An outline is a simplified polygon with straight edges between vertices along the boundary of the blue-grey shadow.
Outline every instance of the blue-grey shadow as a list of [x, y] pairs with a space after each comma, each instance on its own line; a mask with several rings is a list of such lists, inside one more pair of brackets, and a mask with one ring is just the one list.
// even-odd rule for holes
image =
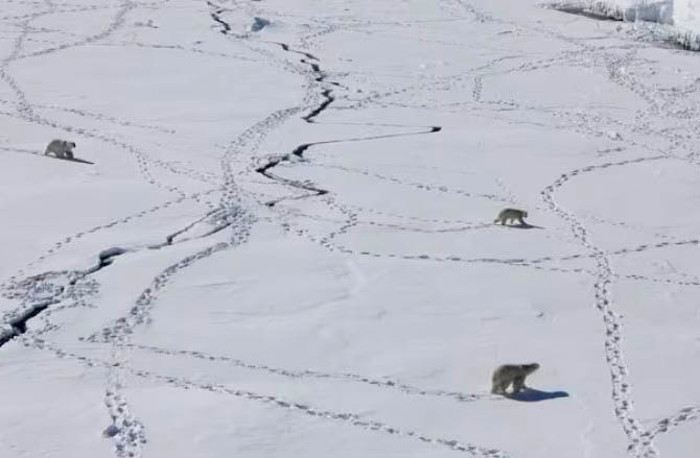
[[518, 224], [508, 225], [506, 227], [514, 229], [526, 229], [524, 230], [531, 229], [545, 229], [544, 227], [528, 224], [530, 223], [526, 223], [522, 224]]
[[535, 402], [566, 397], [570, 397], [568, 393], [564, 391], [560, 391], [548, 392], [530, 388], [526, 388], [515, 394], [509, 394], [505, 396], [510, 399], [522, 402]]
[[94, 162], [88, 161], [87, 160], [76, 157], [71, 157], [73, 158], [67, 157], [60, 157], [45, 155], [44, 157], [66, 161], [80, 163], [94, 165]]
[[622, 17], [610, 17], [591, 11], [586, 10], [585, 7], [580, 6], [576, 5], [570, 5], [555, 3], [553, 4], [547, 5], [547, 8], [556, 10], [564, 13], [581, 16], [601, 21], [622, 21]]

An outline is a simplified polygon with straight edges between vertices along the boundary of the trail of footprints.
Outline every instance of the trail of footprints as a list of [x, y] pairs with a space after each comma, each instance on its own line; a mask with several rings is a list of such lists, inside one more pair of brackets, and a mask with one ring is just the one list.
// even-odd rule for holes
[[[392, 229], [404, 232], [413, 232], [429, 234], [441, 233], [458, 232], [490, 228], [493, 224], [488, 223], [453, 221], [452, 224], [446, 227], [432, 228], [418, 227], [406, 224], [398, 224], [360, 218], [359, 212], [353, 211], [355, 223], [351, 226], [360, 225], [364, 225], [382, 228]], [[340, 222], [333, 219], [320, 217], [304, 213], [296, 212], [295, 215], [302, 218], [320, 221], [325, 221], [343, 224], [346, 221]], [[354, 206], [346, 204], [341, 205], [349, 212]], [[345, 228], [341, 228], [338, 232], [346, 233], [350, 227]], [[426, 219], [421, 221], [426, 225], [430, 222]]]
[[[245, 399], [305, 415], [343, 423], [366, 430], [411, 439], [428, 444], [447, 448], [456, 452], [466, 453], [477, 458], [508, 458], [507, 454], [500, 450], [481, 447], [452, 439], [428, 436], [414, 431], [393, 427], [383, 422], [365, 419], [360, 415], [350, 412], [342, 412], [320, 409], [271, 395], [265, 395], [247, 390], [237, 389], [226, 385], [195, 381], [186, 378], [169, 376], [146, 370], [124, 367], [125, 371], [138, 377], [184, 389], [198, 389]], [[115, 391], [107, 391], [106, 400], [113, 418], [113, 424], [105, 429], [104, 434], [110, 436], [119, 438], [118, 456], [138, 456], [141, 446], [147, 442], [142, 424], [129, 413], [124, 397]], [[110, 368], [114, 367], [113, 363], [89, 358], [73, 353], [65, 351], [42, 339], [27, 335], [21, 341], [24, 345], [51, 352], [60, 358], [66, 358], [78, 361], [89, 366]], [[423, 391], [427, 394], [454, 397], [462, 394], [432, 390], [421, 390], [407, 385], [403, 386], [397, 383], [396, 388], [400, 390], [415, 390], [418, 395]], [[391, 381], [376, 381], [352, 374], [340, 374], [340, 377], [380, 386], [391, 387]], [[286, 376], [298, 376], [295, 372], [264, 366], [251, 365], [251, 368], [267, 370]], [[323, 372], [303, 371], [301, 376], [312, 376], [326, 378]], [[189, 356], [211, 360], [211, 357], [198, 352], [185, 352]], [[220, 360], [238, 364], [237, 360], [220, 357], [214, 357]], [[154, 351], [162, 351], [145, 345], [143, 349]], [[161, 350], [169, 354], [175, 354], [166, 350]]]
[[657, 436], [679, 426], [691, 421], [700, 419], [700, 406], [689, 406], [681, 409], [675, 414], [661, 420], [651, 429], [647, 431], [644, 435], [649, 441], [653, 441]]
[[659, 158], [642, 158], [633, 160], [586, 167], [564, 174], [541, 192], [542, 199], [554, 213], [570, 224], [573, 236], [591, 253], [596, 263], [594, 290], [595, 290], [595, 305], [602, 314], [605, 327], [605, 355], [609, 367], [612, 384], [612, 397], [614, 405], [614, 411], [629, 441], [629, 452], [636, 458], [652, 458], [658, 455], [651, 440], [646, 434], [647, 432], [641, 424], [632, 414], [632, 399], [627, 367], [623, 358], [621, 346], [621, 317], [615, 313], [612, 304], [611, 286], [614, 276], [608, 254], [593, 244], [583, 223], [572, 214], [561, 208], [554, 199], [554, 192], [572, 178], [582, 173], [590, 172], [616, 165], [624, 165], [657, 159]]
[[[106, 122], [115, 125], [119, 125], [124, 127], [155, 131], [166, 134], [176, 134], [175, 130], [155, 125], [144, 124], [122, 119], [104, 114], [81, 109], [64, 107], [56, 105], [32, 104], [32, 108], [58, 111], [73, 114], [82, 117]], [[0, 99], [0, 104], [17, 108], [16, 105], [10, 101]], [[42, 151], [37, 151], [32, 153], [43, 155]]]
[[503, 203], [508, 202], [508, 200], [500, 196], [493, 194], [474, 193], [459, 189], [456, 189], [443, 185], [428, 184], [417, 181], [402, 179], [363, 169], [353, 168], [345, 166], [333, 164], [326, 164], [316, 161], [312, 161], [309, 165], [319, 167], [364, 175], [378, 180], [411, 187], [424, 191], [432, 191], [444, 193], [449, 193], [459, 195], [468, 198], [482, 198]]
[[45, 55], [75, 47], [84, 46], [107, 38], [123, 26], [125, 21], [126, 15], [133, 9], [137, 7], [136, 3], [129, 0], [121, 0], [117, 12], [114, 16], [110, 24], [97, 34], [81, 39], [75, 42], [62, 44], [38, 51], [22, 55], [21, 58], [30, 57], [35, 57]]
[[147, 444], [144, 425], [130, 412], [128, 404], [124, 395], [119, 391], [108, 388], [105, 395], [105, 403], [113, 423], [107, 427], [103, 432], [103, 437], [110, 438], [114, 441], [116, 454], [120, 458], [129, 458], [141, 455], [143, 446]]
[[147, 351], [157, 354], [171, 356], [185, 356], [212, 362], [225, 362], [237, 367], [251, 370], [262, 371], [294, 379], [309, 378], [347, 381], [370, 385], [381, 388], [397, 390], [411, 395], [444, 397], [453, 399], [460, 402], [470, 402], [480, 400], [500, 400], [502, 397], [484, 393], [476, 394], [434, 389], [426, 389], [410, 385], [395, 379], [383, 378], [372, 378], [352, 373], [333, 373], [314, 370], [292, 370], [261, 364], [250, 363], [233, 357], [207, 354], [199, 351], [165, 349], [155, 346], [131, 344], [131, 348]]

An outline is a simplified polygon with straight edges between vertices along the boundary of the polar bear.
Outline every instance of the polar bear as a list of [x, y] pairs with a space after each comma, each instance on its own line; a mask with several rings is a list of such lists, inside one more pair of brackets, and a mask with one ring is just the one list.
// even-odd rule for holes
[[77, 147], [76, 146], [76, 142], [68, 141], [57, 139], [53, 139], [47, 146], [45, 151], [45, 155], [50, 155], [52, 152], [57, 158], [66, 159], [74, 159], [73, 148]]
[[528, 364], [505, 364], [498, 367], [494, 372], [492, 378], [492, 394], [498, 394], [505, 395], [507, 387], [512, 384], [512, 394], [517, 394], [523, 388], [525, 388], [525, 378], [537, 370], [541, 366], [537, 363], [532, 363]]

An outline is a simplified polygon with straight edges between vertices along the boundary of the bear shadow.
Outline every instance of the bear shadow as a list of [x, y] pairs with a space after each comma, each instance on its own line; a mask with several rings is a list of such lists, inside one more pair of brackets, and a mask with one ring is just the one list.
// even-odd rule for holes
[[73, 158], [67, 157], [56, 157], [56, 159], [64, 160], [67, 161], [80, 163], [94, 165], [94, 162], [88, 161], [87, 160], [76, 157], [71, 157]]
[[529, 223], [525, 223], [523, 224], [519, 224], [507, 225], [508, 228], [517, 229], [521, 229], [525, 230], [532, 229], [544, 229], [546, 228], [540, 226], [528, 224]]
[[543, 391], [531, 388], [525, 388], [517, 393], [510, 393], [505, 396], [506, 398], [522, 402], [536, 402], [558, 398], [569, 397], [568, 393], [564, 391], [557, 391], [551, 392]]

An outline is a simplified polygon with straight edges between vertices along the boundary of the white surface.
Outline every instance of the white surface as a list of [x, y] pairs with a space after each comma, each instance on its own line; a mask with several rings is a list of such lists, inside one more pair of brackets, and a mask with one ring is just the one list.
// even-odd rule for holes
[[[551, 458], [696, 457], [700, 451], [700, 369], [699, 171], [700, 64], [695, 54], [636, 40], [615, 23], [543, 9], [533, 0], [335, 1], [284, 0], [208, 2], [13, 2], [4, 0], [0, 20], [0, 253], [2, 334], [19, 313], [44, 300], [56, 302], [28, 323], [29, 331], [0, 348], [0, 457], [440, 457], [453, 456]], [[542, 364], [529, 379], [531, 403], [489, 395], [491, 370], [505, 362]], [[45, 158], [40, 152], [52, 137], [76, 141], [76, 156], [95, 165]], [[502, 207], [527, 208], [532, 229], [502, 228], [491, 223]], [[93, 273], [100, 252], [117, 246], [127, 251]], [[289, 155], [298, 145], [314, 142], [302, 159]], [[275, 181], [255, 169], [286, 158], [267, 170]], [[256, 16], [270, 23], [251, 33]], [[303, 120], [323, 106], [312, 124]]]
[[674, 21], [679, 25], [680, 25], [700, 30], [700, 3], [696, 0], [676, 0], [674, 3]]
[[692, 44], [693, 49], [697, 49], [700, 42], [700, 1], [696, 0], [675, 0], [673, 6], [673, 16], [674, 24], [681, 32], [681, 38]]

